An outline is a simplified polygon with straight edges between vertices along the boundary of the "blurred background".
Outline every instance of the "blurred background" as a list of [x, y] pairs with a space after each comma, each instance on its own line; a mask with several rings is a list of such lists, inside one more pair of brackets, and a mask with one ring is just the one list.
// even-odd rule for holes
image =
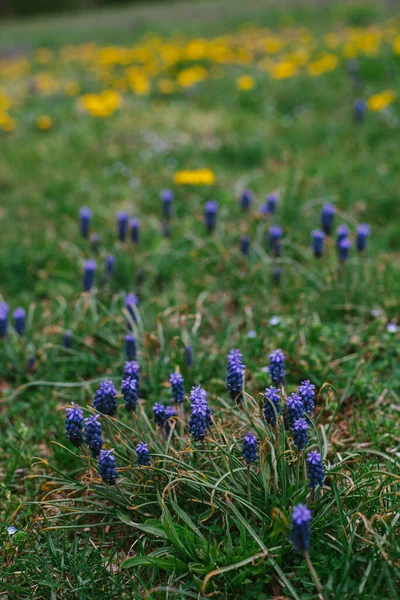
[[125, 0], [40, 0], [36, 1], [28, 0], [1, 0], [0, 5], [0, 18], [9, 17], [25, 16], [38, 14], [85, 10], [100, 7], [108, 7], [142, 3], [142, 5], [148, 4], [163, 3], [169, 1], [167, 0], [134, 0], [128, 2]]

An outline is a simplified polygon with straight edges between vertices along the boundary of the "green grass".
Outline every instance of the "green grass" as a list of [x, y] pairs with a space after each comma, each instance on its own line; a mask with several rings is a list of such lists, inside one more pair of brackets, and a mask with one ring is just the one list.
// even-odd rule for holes
[[[287, 393], [292, 393], [303, 379], [311, 379], [320, 392], [309, 444], [323, 452], [328, 470], [327, 488], [308, 498], [313, 514], [311, 557], [327, 598], [397, 598], [399, 591], [398, 491], [399, 446], [398, 421], [400, 387], [398, 334], [387, 332], [386, 323], [398, 320], [399, 274], [398, 132], [400, 115], [398, 102], [382, 113], [370, 113], [361, 127], [352, 121], [352, 101], [391, 88], [398, 92], [398, 57], [387, 52], [359, 59], [364, 87], [353, 90], [343, 63], [334, 72], [312, 79], [303, 75], [284, 81], [270, 81], [250, 66], [243, 70], [253, 74], [258, 85], [247, 95], [234, 87], [242, 68], [228, 67], [223, 78], [209, 79], [192, 93], [140, 98], [126, 95], [124, 107], [106, 120], [96, 120], [75, 110], [76, 98], [29, 93], [15, 110], [18, 127], [11, 135], [1, 134], [0, 185], [0, 295], [13, 307], [27, 308], [27, 334], [20, 340], [13, 331], [0, 344], [0, 468], [2, 589], [7, 598], [206, 598], [317, 598], [317, 592], [304, 560], [294, 552], [288, 537], [292, 505], [307, 498], [307, 483], [289, 434], [280, 427], [279, 444], [261, 417], [261, 392], [271, 382], [265, 368], [270, 350], [281, 347], [287, 358]], [[229, 32], [249, 22], [276, 27], [289, 23], [311, 27], [319, 39], [327, 30], [382, 21], [390, 15], [389, 8], [370, 3], [278, 7], [246, 3], [128, 8], [90, 16], [40, 21], [1, 28], [3, 46], [52, 47], [94, 39], [100, 44], [138, 43], [141, 35], [153, 31], [168, 35], [177, 27], [199, 37]], [[120, 382], [124, 361], [124, 294], [131, 290], [139, 294], [138, 357], [142, 371], [140, 410], [134, 426], [120, 405], [117, 419], [105, 418], [105, 444], [116, 447], [121, 491], [102, 485], [94, 462], [65, 442], [64, 407], [75, 401], [87, 411], [99, 382], [105, 378]], [[214, 432], [203, 447], [180, 433], [180, 423], [166, 441], [151, 421], [151, 404], [170, 400], [168, 377], [178, 364], [187, 388], [202, 383], [215, 416]], [[317, 261], [310, 250], [310, 231], [318, 227], [320, 206], [326, 201], [336, 202], [338, 223], [370, 222], [372, 233], [365, 257], [352, 252], [342, 279], [338, 280], [334, 243], [328, 244], [324, 258]], [[82, 262], [92, 254], [88, 242], [78, 235], [77, 213], [82, 204], [94, 209], [94, 229], [102, 235], [98, 272], [108, 252], [117, 256], [116, 275], [90, 295], [81, 294]], [[254, 206], [250, 218], [243, 219], [236, 197], [245, 186], [253, 189], [259, 205], [267, 192], [278, 188], [282, 196], [273, 222], [284, 226], [282, 257], [274, 261], [265, 242], [267, 227]], [[177, 169], [211, 167], [217, 179], [213, 187], [176, 187], [170, 239], [161, 237], [159, 190], [170, 186]], [[226, 355], [234, 347], [241, 348], [246, 366], [246, 408], [235, 408], [225, 390]], [[115, 241], [115, 211], [126, 209], [142, 221], [139, 249]], [[251, 471], [251, 501], [240, 441], [250, 429], [261, 439], [260, 461]], [[203, 203], [212, 197], [220, 202], [217, 230], [210, 238], [204, 233]], [[149, 441], [153, 461], [150, 469], [136, 467], [135, 446], [140, 439]], [[82, 85], [82, 92], [98, 91], [91, 77], [78, 68], [72, 74]], [[239, 254], [239, 239], [246, 230], [253, 241], [248, 261]], [[37, 131], [35, 119], [44, 113], [55, 119], [49, 132]], [[74, 330], [74, 347], [69, 351], [61, 345], [65, 329]], [[282, 268], [281, 286], [272, 285], [274, 266]], [[185, 365], [185, 347], [190, 342], [195, 364]], [[26, 362], [34, 354], [35, 373], [27, 372]], [[20, 531], [9, 537], [5, 527], [14, 524]], [[280, 317], [279, 325], [269, 323], [273, 315]]]

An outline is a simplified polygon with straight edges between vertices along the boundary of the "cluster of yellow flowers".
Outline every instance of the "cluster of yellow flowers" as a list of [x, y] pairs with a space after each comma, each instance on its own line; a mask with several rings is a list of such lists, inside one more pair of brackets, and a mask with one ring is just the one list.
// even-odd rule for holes
[[[65, 46], [56, 51], [46, 48], [38, 48], [32, 57], [11, 57], [0, 61], [0, 129], [12, 132], [16, 125], [13, 108], [23, 106], [24, 100], [33, 95], [48, 97], [59, 96], [72, 97], [81, 95], [76, 104], [81, 111], [95, 117], [108, 118], [122, 106], [122, 98], [126, 93], [139, 97], [155, 94], [166, 96], [193, 88], [209, 79], [232, 78], [241, 94], [251, 92], [266, 76], [276, 80], [285, 80], [298, 76], [319, 77], [336, 69], [349, 59], [360, 57], [372, 58], [382, 54], [400, 55], [400, 23], [394, 18], [381, 24], [360, 28], [343, 28], [319, 36], [306, 27], [287, 27], [275, 32], [265, 28], [247, 25], [236, 32], [211, 38], [200, 37], [188, 39], [177, 33], [167, 37], [149, 35], [134, 46], [103, 46], [93, 43]], [[384, 92], [373, 95], [368, 101], [370, 110], [380, 110], [395, 100], [394, 92]], [[38, 129], [50, 129], [49, 125], [37, 120]]]
[[213, 172], [207, 168], [202, 169], [192, 170], [184, 170], [176, 172], [174, 176], [174, 183], [177, 185], [212, 185], [215, 181], [215, 177]]

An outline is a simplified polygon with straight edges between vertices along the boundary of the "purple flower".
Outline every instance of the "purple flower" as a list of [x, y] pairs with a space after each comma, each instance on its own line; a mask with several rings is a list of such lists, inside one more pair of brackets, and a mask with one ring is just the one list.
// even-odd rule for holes
[[125, 336], [125, 351], [126, 357], [128, 361], [132, 361], [136, 359], [136, 338], [131, 334], [129, 334]]
[[340, 241], [338, 246], [339, 254], [339, 258], [340, 262], [344, 263], [348, 258], [349, 254], [349, 251], [351, 247], [351, 243], [349, 239], [350, 238], [345, 238]]
[[106, 273], [108, 276], [112, 276], [114, 273], [115, 262], [116, 260], [114, 255], [108, 255], [107, 254], [105, 264], [106, 262]]
[[26, 313], [24, 309], [20, 307], [15, 309], [13, 313], [14, 325], [16, 332], [21, 336], [23, 336], [25, 332], [26, 323], [25, 322]]
[[83, 439], [82, 433], [83, 425], [83, 411], [76, 405], [72, 402], [73, 408], [66, 408], [65, 431], [67, 437], [72, 444], [77, 447], [81, 446]]
[[189, 400], [192, 403], [199, 400], [206, 400], [207, 398], [207, 392], [199, 385], [193, 387], [190, 393]]
[[275, 256], [280, 256], [280, 245], [283, 232], [281, 227], [277, 225], [275, 225], [270, 228], [269, 232], [270, 240], [270, 246], [271, 250]]
[[321, 258], [323, 251], [324, 241], [325, 235], [323, 231], [319, 230], [314, 230], [312, 233], [312, 247], [314, 254], [317, 258]]
[[104, 482], [110, 485], [115, 485], [117, 477], [116, 465], [115, 464], [115, 459], [112, 453], [114, 449], [109, 450], [101, 450], [100, 455], [98, 469], [99, 467], [99, 473], [101, 477]]
[[174, 196], [173, 192], [169, 189], [165, 189], [161, 191], [160, 196], [161, 197], [163, 214], [166, 220], [169, 220], [171, 216], [172, 203]]
[[257, 446], [258, 444], [257, 439], [250, 431], [243, 439], [243, 448], [242, 453], [243, 457], [248, 465], [256, 461], [258, 457], [257, 454]]
[[314, 488], [319, 484], [322, 488], [324, 484], [325, 473], [320, 453], [316, 451], [312, 451], [308, 453], [306, 461], [307, 469], [307, 474], [309, 481], [310, 488]]
[[348, 237], [350, 232], [348, 227], [346, 224], [342, 224], [340, 225], [339, 225], [336, 231], [337, 233], [337, 241], [338, 247], [342, 240]]
[[140, 380], [140, 366], [138, 362], [136, 361], [126, 361], [124, 367], [123, 378], [131, 378], [135, 380], [136, 382], [138, 394], [139, 394]]
[[245, 256], [247, 257], [249, 253], [250, 245], [250, 240], [249, 236], [245, 235], [241, 237], [240, 244], [241, 253]]
[[135, 411], [138, 400], [138, 396], [137, 385], [136, 380], [132, 378], [127, 378], [122, 381], [121, 387], [121, 391], [125, 404], [125, 409], [129, 412]]
[[185, 346], [185, 353], [187, 366], [191, 367], [193, 363], [193, 355], [192, 351], [191, 346]]
[[361, 224], [357, 227], [356, 240], [356, 247], [359, 252], [365, 250], [367, 242], [367, 238], [369, 237], [370, 233], [370, 229], [369, 225], [365, 224]]
[[279, 389], [271, 386], [271, 387], [265, 389], [264, 396], [264, 405], [263, 412], [265, 421], [269, 424], [273, 426], [277, 423], [277, 417], [280, 413], [280, 394]]
[[137, 455], [138, 465], [143, 466], [149, 466], [150, 464], [150, 458], [148, 446], [145, 442], [140, 442], [136, 447], [136, 451]]
[[286, 403], [287, 417], [289, 426], [293, 427], [294, 422], [298, 419], [303, 418], [305, 409], [303, 401], [301, 397], [296, 393], [292, 393], [287, 399]]
[[285, 373], [285, 357], [282, 350], [278, 349], [271, 352], [269, 357], [270, 359], [269, 371], [271, 376], [272, 383], [276, 386], [284, 383]]
[[97, 266], [95, 261], [92, 259], [88, 259], [90, 260], [85, 261], [84, 265], [83, 284], [83, 288], [85, 292], [89, 291], [93, 288], [95, 279], [95, 271]]
[[189, 432], [193, 437], [195, 441], [204, 439], [207, 429], [211, 429], [212, 419], [212, 412], [205, 398], [206, 397], [198, 397], [197, 399], [193, 400], [191, 408], [191, 414], [189, 420]]
[[291, 539], [297, 552], [307, 552], [310, 544], [310, 530], [311, 512], [304, 504], [299, 504], [293, 508], [292, 518]]
[[5, 302], [1, 302], [0, 305], [0, 338], [7, 336], [8, 324], [9, 305]]
[[245, 190], [241, 193], [240, 200], [240, 204], [243, 211], [248, 211], [252, 202], [252, 192], [249, 190]]
[[183, 376], [179, 373], [173, 373], [170, 375], [169, 382], [171, 383], [172, 393], [173, 399], [175, 403], [179, 404], [183, 403], [185, 398], [184, 381]]
[[277, 193], [271, 193], [266, 195], [266, 204], [267, 210], [269, 214], [273, 214], [274, 213], [276, 209], [276, 205], [279, 198], [279, 194]]
[[153, 417], [156, 424], [161, 429], [165, 428], [167, 434], [169, 433], [170, 427], [168, 421], [170, 418], [176, 416], [176, 409], [172, 406], [168, 406], [166, 407], [156, 402], [153, 406]]
[[[125, 307], [129, 314], [133, 322], [136, 323], [137, 321], [134, 307], [137, 307], [139, 303], [138, 298], [134, 293], [128, 293], [125, 297], [125, 302], [124, 300]], [[129, 321], [128, 324], [128, 328], [131, 329], [131, 325]]]
[[298, 389], [299, 396], [300, 396], [303, 403], [305, 412], [311, 416], [312, 412], [314, 408], [315, 390], [315, 385], [311, 384], [309, 380], [304, 380], [301, 384]]
[[94, 458], [99, 456], [103, 443], [102, 432], [102, 428], [100, 420], [100, 415], [97, 414], [84, 419], [85, 426], [85, 430], [84, 441], [89, 447]]
[[121, 211], [116, 214], [117, 229], [118, 237], [121, 242], [125, 241], [128, 225], [129, 218], [129, 214], [125, 211]]
[[95, 394], [93, 405], [97, 411], [106, 415], [112, 416], [116, 413], [117, 407], [117, 402], [116, 397], [117, 393], [113, 382], [109, 380], [104, 380], [100, 385], [98, 389]]
[[242, 400], [243, 382], [243, 377], [245, 366], [242, 361], [243, 357], [240, 351], [236, 349], [232, 349], [228, 356], [226, 383], [226, 387], [230, 393], [232, 400], [234, 400], [238, 403]]
[[139, 240], [140, 228], [140, 223], [138, 219], [134, 218], [133, 217], [130, 221], [130, 225], [131, 237], [132, 243], [137, 244], [138, 244]]
[[354, 102], [353, 107], [353, 113], [354, 121], [357, 123], [362, 123], [364, 120], [365, 115], [367, 106], [365, 100], [361, 99], [358, 99]]
[[279, 285], [281, 281], [281, 277], [282, 273], [281, 269], [279, 267], [275, 267], [273, 271], [273, 277], [272, 275], [273, 282], [275, 285]]
[[81, 233], [84, 238], [87, 238], [89, 233], [90, 225], [92, 216], [92, 212], [90, 208], [86, 207], [82, 207], [79, 211], [80, 229]]
[[218, 208], [218, 202], [214, 200], [209, 200], [211, 201], [206, 202], [204, 210], [204, 216], [205, 224], [209, 233], [213, 232], [215, 228]]
[[292, 426], [293, 432], [293, 437], [294, 443], [300, 450], [304, 449], [308, 442], [308, 426], [307, 422], [305, 418], [299, 418], [295, 420]]
[[326, 235], [331, 235], [333, 226], [333, 222], [335, 213], [335, 207], [331, 203], [327, 203], [323, 205], [321, 212], [321, 226]]
[[68, 349], [71, 349], [72, 347], [72, 331], [70, 330], [66, 330], [64, 335], [63, 342], [63, 346]]

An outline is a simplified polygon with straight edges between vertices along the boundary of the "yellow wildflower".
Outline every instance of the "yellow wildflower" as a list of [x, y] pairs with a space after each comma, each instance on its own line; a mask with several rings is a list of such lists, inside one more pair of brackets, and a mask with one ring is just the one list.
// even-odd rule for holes
[[367, 100], [367, 105], [370, 110], [375, 111], [379, 111], [385, 108], [392, 103], [396, 98], [396, 93], [392, 90], [387, 90], [372, 96]]
[[192, 170], [182, 170], [175, 173], [173, 180], [176, 185], [212, 185], [215, 181], [215, 177], [213, 172], [207, 168], [202, 169]]
[[312, 62], [307, 65], [307, 70], [311, 76], [318, 76], [327, 72], [334, 70], [337, 66], [338, 60], [336, 56], [332, 54], [326, 54], [318, 59]]
[[4, 113], [0, 112], [0, 129], [6, 132], [11, 132], [15, 130], [16, 126], [16, 122], [11, 116], [4, 112]]
[[267, 53], [274, 54], [280, 52], [283, 46], [283, 43], [279, 38], [275, 37], [270, 37], [265, 40], [265, 50]]
[[254, 88], [255, 86], [255, 81], [253, 77], [249, 75], [242, 75], [236, 79], [236, 84], [237, 88], [244, 91], [248, 91]]
[[396, 54], [400, 54], [400, 36], [397, 36], [394, 41], [393, 47], [394, 51]]
[[297, 67], [295, 63], [290, 61], [282, 61], [272, 66], [270, 70], [271, 74], [274, 79], [284, 79], [289, 78], [293, 76], [297, 73]]
[[38, 129], [45, 131], [51, 129], [53, 125], [53, 120], [50, 116], [46, 115], [40, 115], [36, 121], [36, 126], [37, 124]]
[[138, 95], [139, 95], [143, 96], [148, 94], [150, 90], [150, 84], [148, 78], [141, 74], [137, 74], [132, 80], [131, 78], [130, 84], [133, 91]]
[[203, 67], [199, 66], [195, 66], [183, 70], [178, 73], [177, 80], [178, 84], [182, 87], [190, 87], [195, 84], [203, 80], [208, 76], [208, 71]]
[[108, 117], [121, 106], [121, 98], [118, 92], [114, 90], [105, 90], [99, 94], [86, 94], [82, 96], [80, 102], [86, 111], [93, 116], [100, 117]]

